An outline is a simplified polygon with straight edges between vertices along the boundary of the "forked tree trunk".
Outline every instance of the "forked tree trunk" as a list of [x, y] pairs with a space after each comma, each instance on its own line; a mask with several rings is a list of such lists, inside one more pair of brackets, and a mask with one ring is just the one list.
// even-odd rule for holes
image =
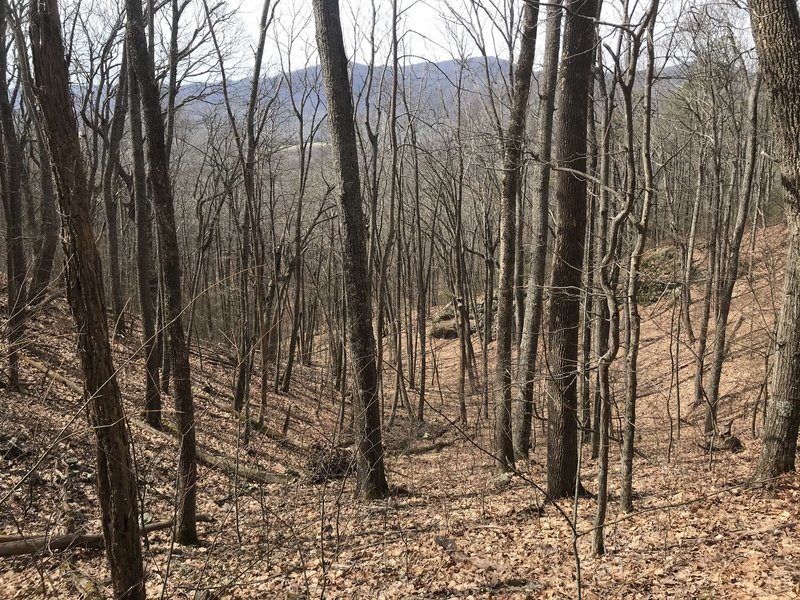
[[355, 383], [353, 391], [353, 408], [356, 440], [358, 445], [357, 460], [357, 494], [364, 499], [384, 498], [389, 491], [385, 476], [377, 381], [375, 338], [373, 334], [369, 279], [366, 261], [366, 236], [363, 212], [351, 92], [337, 0], [314, 0], [317, 41], [326, 92], [333, 153], [338, 170], [342, 227], [342, 262], [345, 281], [350, 350]]
[[577, 379], [576, 372], [580, 315], [580, 289], [586, 216], [586, 179], [580, 174], [585, 172], [587, 143], [587, 113], [593, 54], [594, 22], [599, 6], [599, 0], [568, 0], [561, 65], [555, 143], [555, 162], [557, 167], [569, 169], [556, 171], [554, 185], [557, 213], [557, 222], [551, 278], [551, 303], [548, 324], [548, 362], [550, 370], [547, 389], [548, 411], [548, 495], [554, 498], [574, 495], [577, 484]]
[[[598, 76], [597, 86], [602, 96], [601, 140], [599, 146], [599, 189], [595, 235], [595, 254], [597, 263], [601, 263], [607, 252], [607, 240], [609, 233], [609, 226], [611, 166], [611, 141], [613, 114], [616, 106], [615, 101], [617, 85], [613, 85], [609, 91], [604, 76]], [[608, 349], [611, 323], [601, 275], [596, 281], [595, 292], [603, 298], [594, 303], [592, 319], [594, 329], [592, 337], [593, 353], [598, 365], [593, 383], [591, 415], [591, 456], [594, 460], [599, 457], [601, 432], [600, 422], [602, 418], [602, 390], [605, 383], [602, 379], [599, 364], [600, 359]], [[602, 60], [602, 51], [597, 51], [598, 73], [603, 73]], [[610, 284], [615, 286], [613, 269], [612, 269]]]
[[517, 67], [515, 71], [512, 105], [509, 123], [504, 142], [504, 167], [503, 190], [500, 206], [500, 262], [498, 300], [498, 326], [496, 346], [495, 381], [495, 455], [498, 469], [503, 470], [513, 468], [515, 459], [512, 438], [512, 352], [514, 329], [515, 253], [517, 230], [515, 222], [523, 157], [525, 125], [535, 52], [539, 5], [529, 0], [524, 5], [522, 38]]
[[800, 53], [800, 16], [795, 0], [751, 0], [750, 7], [754, 37], [765, 81], [772, 97], [775, 132], [782, 147], [781, 167], [785, 209], [790, 235], [784, 285], [784, 298], [778, 322], [771, 394], [767, 406], [766, 425], [763, 437], [764, 442], [754, 476], [754, 481], [767, 482], [785, 472], [794, 470], [800, 412], [800, 299], [800, 69], [796, 60]]
[[63, 222], [63, 245], [66, 257], [66, 274], [68, 298], [78, 333], [78, 348], [84, 375], [85, 392], [88, 398], [89, 420], [97, 442], [97, 466], [98, 502], [101, 510], [103, 535], [111, 570], [114, 597], [126, 600], [145, 600], [144, 575], [139, 529], [135, 471], [130, 457], [128, 432], [111, 354], [100, 262], [91, 225], [89, 206], [90, 193], [83, 163], [60, 29], [58, 1], [49, 0], [45, 3], [31, 3], [31, 45], [36, 83], [35, 90], [53, 166]]
[[634, 445], [636, 430], [636, 405], [638, 393], [638, 357], [640, 341], [640, 321], [638, 293], [641, 263], [647, 239], [651, 208], [655, 203], [656, 190], [654, 180], [651, 147], [652, 117], [652, 102], [655, 62], [654, 29], [659, 0], [652, 0], [650, 19], [646, 34], [647, 46], [646, 78], [644, 92], [644, 111], [642, 129], [642, 144], [641, 149], [643, 180], [644, 178], [643, 202], [639, 219], [635, 224], [636, 234], [633, 249], [630, 256], [627, 291], [628, 330], [629, 341], [626, 357], [625, 380], [625, 409], [622, 434], [623, 440], [621, 472], [620, 505], [623, 511], [628, 512], [633, 511], [633, 467]]
[[515, 458], [527, 458], [531, 444], [533, 404], [533, 387], [542, 317], [549, 221], [550, 161], [552, 150], [552, 136], [561, 30], [562, 11], [559, 2], [555, 2], [547, 9], [547, 21], [544, 64], [539, 86], [538, 146], [539, 160], [533, 166], [533, 209], [531, 219], [533, 231], [533, 245], [530, 258], [530, 268], [521, 338], [517, 379], [518, 391], [515, 407], [513, 439]]
[[[597, 493], [598, 499], [592, 541], [593, 554], [600, 555], [605, 553], [604, 525], [607, 510], [609, 463], [609, 435], [612, 399], [609, 373], [620, 346], [619, 302], [617, 298], [617, 284], [616, 267], [624, 227], [632, 212], [637, 196], [636, 149], [634, 141], [634, 104], [632, 98], [642, 31], [631, 32], [625, 51], [629, 60], [624, 73], [617, 73], [614, 85], [620, 88], [623, 98], [625, 133], [626, 184], [624, 205], [611, 221], [607, 248], [600, 263], [600, 281], [609, 317], [607, 349], [598, 359], [599, 417], [594, 424], [598, 433], [598, 462]], [[602, 195], [601, 203], [608, 202], [608, 195]], [[608, 207], [600, 205], [600, 213], [604, 213]], [[655, 18], [651, 11], [650, 18]]]

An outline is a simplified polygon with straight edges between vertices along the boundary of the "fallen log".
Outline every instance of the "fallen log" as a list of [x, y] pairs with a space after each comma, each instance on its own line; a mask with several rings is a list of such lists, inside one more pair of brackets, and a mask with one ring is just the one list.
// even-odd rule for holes
[[[199, 463], [222, 471], [229, 475], [237, 477], [255, 483], [263, 484], [284, 483], [289, 479], [286, 475], [267, 472], [257, 468], [250, 467], [227, 458], [207, 451], [200, 447], [196, 448], [196, 456]], [[20, 359], [34, 368], [51, 376], [74, 392], [81, 395], [85, 392], [82, 387], [72, 380], [54, 371], [47, 366], [22, 355]], [[177, 432], [172, 429], [172, 433], [156, 429], [141, 420], [134, 418], [129, 418], [129, 422], [144, 431], [163, 438], [173, 444], [178, 444]]]
[[[243, 414], [236, 411], [231, 406], [227, 406], [213, 397], [205, 394], [197, 393], [197, 397], [201, 398], [209, 403], [216, 408], [237, 419], [242, 423], [246, 423], [248, 418]], [[286, 437], [283, 433], [264, 424], [259, 425], [258, 418], [250, 417], [250, 425], [252, 429], [261, 433], [267, 437], [276, 441], [282, 442], [286, 441]]]
[[[94, 549], [104, 549], [104, 542], [102, 534], [71, 534], [58, 536], [37, 535], [25, 536], [0, 536], [0, 557], [7, 557], [34, 554], [44, 551], [54, 552], [67, 550], [75, 548]], [[164, 520], [147, 524], [139, 530], [142, 535], [174, 527], [174, 519]], [[200, 514], [195, 517], [198, 522], [215, 522], [212, 516]]]
[[[288, 480], [288, 476], [269, 472], [256, 468], [247, 466], [240, 461], [237, 465], [236, 461], [220, 455], [212, 453], [198, 446], [195, 453], [198, 463], [220, 470], [231, 476], [235, 476], [254, 483], [265, 484], [284, 483]], [[168, 424], [163, 424], [167, 430], [159, 430], [137, 419], [130, 420], [144, 431], [163, 438], [171, 443], [177, 443], [178, 432]]]
[[453, 445], [453, 441], [439, 441], [434, 443], [422, 446], [412, 446], [406, 449], [397, 452], [397, 454], [407, 456], [418, 455], [442, 450]]

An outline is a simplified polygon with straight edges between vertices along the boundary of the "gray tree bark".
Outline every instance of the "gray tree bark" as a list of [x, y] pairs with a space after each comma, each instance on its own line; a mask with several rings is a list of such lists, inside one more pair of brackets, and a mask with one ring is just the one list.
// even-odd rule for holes
[[[156, 302], [158, 291], [158, 280], [153, 249], [152, 209], [147, 193], [146, 171], [144, 153], [140, 96], [138, 86], [127, 83], [135, 80], [132, 64], [128, 61], [127, 52], [123, 54], [122, 68], [126, 70], [124, 92], [128, 94], [129, 116], [133, 162], [133, 190], [136, 225], [136, 248], [137, 280], [144, 339], [145, 365], [145, 387], [144, 410], [147, 423], [157, 429], [161, 429], [161, 412], [162, 406], [159, 375], [161, 361], [156, 345], [158, 335], [156, 327]], [[125, 102], [121, 95], [119, 102]]]
[[11, 390], [19, 387], [19, 344], [24, 334], [26, 294], [25, 290], [26, 270], [23, 224], [22, 201], [22, 151], [16, 131], [13, 109], [9, 95], [7, 75], [7, 54], [6, 33], [8, 6], [6, 0], [0, 0], [0, 82], [0, 125], [2, 125], [2, 160], [4, 167], [2, 186], [2, 194], [6, 225], [7, 272], [7, 303], [8, 317], [6, 335], [8, 347], [9, 372], [8, 381]]
[[772, 99], [775, 133], [782, 151], [781, 164], [784, 203], [790, 237], [784, 284], [784, 298], [778, 322], [772, 384], [767, 410], [764, 442], [754, 476], [754, 481], [767, 482], [785, 472], [794, 470], [800, 414], [800, 67], [796, 59], [800, 54], [800, 19], [797, 3], [792, 0], [751, 0], [750, 8], [753, 31], [762, 71]]
[[132, 64], [135, 77], [128, 85], [138, 85], [147, 139], [146, 143], [153, 203], [157, 222], [161, 269], [163, 275], [165, 298], [165, 317], [173, 376], [178, 432], [180, 436], [178, 474], [176, 496], [178, 504], [176, 532], [176, 541], [181, 544], [194, 544], [198, 541], [195, 521], [197, 468], [196, 459], [196, 437], [189, 357], [182, 321], [183, 307], [181, 280], [181, 261], [176, 228], [173, 198], [166, 157], [165, 135], [158, 87], [153, 74], [145, 34], [141, 3], [137, 0], [126, 0], [128, 59]]
[[533, 247], [531, 251], [529, 280], [527, 286], [517, 380], [518, 394], [515, 406], [513, 440], [515, 458], [527, 458], [531, 443], [533, 404], [533, 387], [542, 319], [547, 247], [549, 230], [550, 169], [549, 164], [552, 152], [552, 137], [561, 31], [562, 10], [559, 1], [548, 6], [544, 61], [539, 87], [538, 144], [538, 160], [533, 167], [533, 189], [534, 201], [531, 219], [533, 231]]
[[734, 289], [738, 275], [740, 248], [751, 200], [755, 170], [757, 148], [758, 106], [758, 97], [761, 81], [761, 76], [759, 72], [751, 88], [748, 111], [749, 133], [746, 145], [746, 163], [741, 185], [735, 225], [731, 241], [727, 251], [727, 267], [721, 276], [721, 288], [715, 330], [714, 351], [707, 389], [707, 398], [705, 426], [705, 434], [713, 434], [717, 429], [717, 414], [720, 383], [726, 346], [727, 323]]
[[90, 194], [83, 162], [60, 29], [58, 0], [47, 0], [47, 3], [31, 2], [31, 46], [36, 84], [35, 92], [53, 166], [63, 224], [63, 244], [66, 260], [67, 295], [78, 333], [78, 350], [84, 375], [85, 394], [88, 399], [89, 420], [97, 442], [97, 469], [98, 499], [101, 511], [103, 535], [110, 567], [115, 597], [125, 600], [145, 600], [144, 573], [139, 531], [135, 473], [129, 450], [129, 436], [111, 353], [100, 261], [91, 224], [89, 205]]
[[580, 289], [586, 217], [587, 192], [586, 178], [578, 174], [585, 172], [587, 143], [587, 115], [594, 41], [594, 23], [600, 4], [599, 0], [567, 0], [566, 15], [556, 120], [555, 157], [556, 166], [570, 170], [557, 169], [554, 185], [557, 213], [557, 223], [550, 283], [551, 304], [548, 322], [548, 362], [550, 369], [547, 392], [548, 408], [548, 495], [553, 498], [566, 497], [575, 493], [577, 483], [577, 385], [578, 339], [580, 316]]
[[514, 80], [514, 86], [510, 119], [504, 142], [505, 148], [503, 190], [500, 206], [500, 261], [498, 303], [498, 325], [496, 345], [495, 384], [495, 449], [497, 465], [500, 470], [506, 470], [514, 467], [514, 450], [512, 440], [512, 350], [514, 333], [515, 247], [517, 233], [516, 222], [516, 206], [523, 159], [525, 125], [535, 53], [539, 5], [529, 0], [524, 5], [522, 40]]
[[337, 0], [313, 0], [318, 47], [328, 103], [328, 115], [334, 156], [338, 170], [343, 249], [342, 263], [345, 281], [350, 353], [355, 381], [353, 392], [353, 407], [355, 431], [358, 446], [357, 459], [357, 495], [367, 500], [386, 497], [389, 491], [384, 468], [384, 453], [381, 434], [375, 340], [373, 333], [369, 278], [366, 261], [366, 235], [361, 197], [360, 179], [351, 92]]

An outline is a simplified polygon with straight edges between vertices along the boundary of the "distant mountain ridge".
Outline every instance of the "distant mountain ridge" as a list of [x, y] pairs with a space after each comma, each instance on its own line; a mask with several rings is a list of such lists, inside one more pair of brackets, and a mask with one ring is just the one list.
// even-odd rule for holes
[[[411, 96], [409, 101], [442, 105], [449, 102], [455, 95], [459, 82], [460, 61], [454, 59], [440, 62], [417, 62], [402, 67], [401, 91], [403, 86]], [[285, 74], [273, 75], [262, 79], [262, 89], [268, 93], [279, 85], [277, 106], [291, 107], [292, 99], [298, 108], [304, 103], [304, 117], [310, 119], [315, 107], [319, 105], [318, 116], [324, 115], [326, 101], [320, 66], [314, 65]], [[389, 64], [373, 67], [370, 87], [370, 66], [360, 63], [356, 63], [351, 66], [351, 84], [354, 99], [362, 110], [368, 87], [373, 107], [382, 94], [390, 93], [392, 80], [392, 68]], [[494, 57], [488, 57], [488, 76], [483, 57], [465, 59], [461, 83], [462, 89], [467, 92], [478, 92], [487, 88], [487, 82], [491, 79], [493, 84], [503, 86], [508, 74], [508, 61]], [[190, 82], [182, 84], [177, 98], [178, 104], [202, 96], [207, 111], [225, 105], [221, 85], [217, 83]], [[251, 82], [248, 77], [228, 82], [228, 94], [235, 112], [243, 112], [248, 101]]]

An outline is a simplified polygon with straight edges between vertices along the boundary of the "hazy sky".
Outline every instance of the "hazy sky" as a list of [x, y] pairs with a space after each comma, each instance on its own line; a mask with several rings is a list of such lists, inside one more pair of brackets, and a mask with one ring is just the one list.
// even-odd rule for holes
[[[503, 27], [503, 19], [512, 14], [519, 18], [522, 0], [484, 0], [487, 12], [470, 10], [471, 0], [398, 0], [401, 63], [413, 63], [425, 60], [440, 61], [463, 55], [474, 56], [480, 54], [473, 36], [482, 38], [487, 54], [508, 58], [508, 48], [496, 25]], [[300, 68], [317, 62], [311, 0], [279, 0], [275, 21], [269, 33], [270, 38], [265, 51], [266, 66], [273, 70], [283, 61], [285, 67]], [[725, 0], [661, 0], [656, 28], [657, 60], [667, 52], [675, 58], [689, 50], [691, 39], [674, 37], [675, 25], [693, 11], [723, 12], [739, 28], [737, 33], [749, 39], [749, 20], [744, 9], [735, 7]], [[340, 0], [346, 47], [350, 58], [363, 63], [369, 60], [369, 36], [373, 21], [371, 0]], [[381, 65], [389, 60], [391, 47], [391, 0], [375, 0], [377, 11], [375, 37], [377, 45], [376, 62]], [[238, 15], [246, 38], [256, 39], [263, 0], [239, 0], [242, 4]], [[605, 0], [600, 23], [618, 23], [622, 21], [620, 0]], [[242, 44], [240, 48], [245, 62], [252, 61], [252, 48]], [[638, 19], [649, 2], [635, 2]], [[609, 35], [616, 28], [601, 25], [601, 35]], [[537, 50], [541, 56], [543, 35], [541, 32]], [[543, 6], [540, 10], [540, 24], [546, 10]]]
[[[452, 58], [460, 46], [468, 57], [477, 54], [477, 47], [461, 26], [455, 26], [456, 18], [469, 17], [464, 0], [398, 0], [398, 11], [400, 15], [401, 53], [407, 55], [407, 62], [418, 62], [425, 59], [438, 61]], [[275, 23], [270, 33], [271, 41], [265, 53], [271, 63], [276, 64], [281, 54], [285, 57], [289, 39], [296, 37], [291, 49], [292, 68], [301, 67], [305, 60], [316, 63], [313, 18], [310, 0], [281, 0], [278, 6]], [[356, 60], [363, 62], [368, 59], [368, 40], [372, 22], [372, 3], [368, 0], [341, 0], [340, 8], [348, 53], [354, 52]], [[375, 37], [379, 47], [376, 59], [378, 63], [385, 63], [389, 56], [391, 36], [391, 0], [375, 0], [377, 12]], [[256, 39], [263, 0], [241, 0], [239, 16], [251, 40]], [[482, 14], [480, 30], [484, 32], [488, 53], [504, 56], [508, 53], [498, 36], [492, 34], [486, 16]], [[519, 0], [498, 0], [498, 5], [513, 3], [517, 14], [521, 4]], [[277, 52], [276, 44], [282, 47], [282, 53]], [[361, 46], [354, 47], [357, 40]]]

